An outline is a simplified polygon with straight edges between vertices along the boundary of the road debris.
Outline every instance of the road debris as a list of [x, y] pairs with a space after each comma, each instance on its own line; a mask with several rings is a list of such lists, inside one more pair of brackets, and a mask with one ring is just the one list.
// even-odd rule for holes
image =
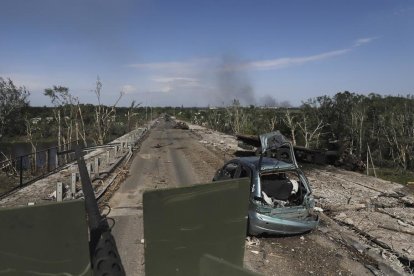
[[260, 245], [260, 241], [257, 237], [251, 236], [247, 236], [246, 241], [246, 245], [249, 246], [258, 246]]
[[319, 212], [323, 212], [323, 209], [320, 207], [315, 206], [313, 209], [314, 211]]
[[175, 129], [179, 129], [188, 130], [190, 129], [187, 123], [186, 123], [182, 121], [176, 121], [175, 125], [174, 126]]
[[[364, 256], [362, 260], [357, 256], [350, 257], [355, 262], [359, 262], [364, 267], [359, 267], [359, 273], [354, 272], [351, 274], [362, 274], [363, 270], [373, 272], [367, 266], [375, 268], [375, 273], [382, 275], [386, 272], [403, 274], [413, 270], [414, 249], [406, 245], [414, 243], [413, 235], [386, 229], [377, 226], [393, 227], [410, 233], [411, 229], [407, 226], [414, 226], [414, 213], [412, 209], [414, 205], [414, 196], [403, 191], [404, 186], [351, 171], [347, 171], [331, 166], [302, 165], [304, 171], [311, 184], [317, 207], [313, 211], [318, 212], [323, 223], [317, 232], [328, 240], [341, 246], [345, 245], [352, 249], [357, 241], [359, 250], [353, 249]], [[197, 137], [200, 143], [208, 147], [212, 146], [230, 154], [228, 160], [232, 158], [231, 152], [238, 154], [243, 150], [237, 146], [237, 141], [231, 136], [226, 140], [228, 135], [218, 133], [202, 127], [189, 124], [191, 130]], [[399, 257], [402, 261], [398, 259], [384, 259], [378, 255], [381, 250], [385, 250]], [[356, 269], [355, 264], [344, 270], [339, 269], [335, 271], [342, 271], [343, 276]], [[351, 240], [335, 233], [342, 233], [346, 230], [350, 230], [349, 234], [352, 238]], [[324, 221], [328, 218], [325, 214], [334, 219], [330, 225], [324, 225]], [[221, 147], [227, 144], [233, 147], [230, 152]], [[267, 244], [266, 239], [259, 238], [261, 247]], [[350, 156], [342, 158], [345, 163], [355, 163], [353, 158], [351, 162], [345, 161]], [[331, 228], [333, 224], [337, 225], [336, 231]], [[220, 144], [220, 140], [225, 140], [225, 144]], [[303, 239], [295, 238], [303, 244]], [[310, 269], [321, 273], [319, 269]], [[306, 244], [310, 245], [308, 237]], [[263, 250], [270, 256], [269, 251]], [[258, 270], [262, 272], [267, 270]]]

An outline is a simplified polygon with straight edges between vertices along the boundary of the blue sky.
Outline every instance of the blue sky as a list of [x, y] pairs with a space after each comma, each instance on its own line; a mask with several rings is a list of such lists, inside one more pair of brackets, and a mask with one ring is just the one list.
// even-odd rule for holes
[[114, 103], [120, 92], [125, 92], [119, 105], [129, 105], [132, 99], [147, 105], [200, 106], [228, 104], [235, 97], [245, 104], [261, 104], [276, 101], [298, 105], [309, 98], [326, 94], [331, 95], [346, 90], [358, 93], [401, 94], [414, 94], [414, 0], [299, 1], [243, 0], [168, 1], [146, 0], [130, 1], [40, 0], [34, 1], [12, 0], [0, 0], [0, 77], [12, 79], [16, 84], [26, 86], [31, 92], [30, 100], [32, 105], [50, 105], [50, 100], [43, 96], [43, 90], [54, 85], [66, 85], [81, 102], [97, 103], [93, 90], [98, 74], [103, 84], [102, 95], [106, 104]]

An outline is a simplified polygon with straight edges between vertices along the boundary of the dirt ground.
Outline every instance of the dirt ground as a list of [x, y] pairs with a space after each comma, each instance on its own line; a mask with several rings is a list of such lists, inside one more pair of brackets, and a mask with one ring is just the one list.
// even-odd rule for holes
[[[265, 275], [406, 275], [412, 274], [414, 255], [414, 216], [413, 209], [414, 203], [413, 192], [400, 185], [371, 177], [330, 167], [303, 165], [303, 169], [310, 181], [317, 204], [324, 211], [320, 213], [320, 225], [317, 230], [302, 235], [279, 237], [275, 236], [259, 237], [250, 237], [246, 240], [244, 266], [249, 269]], [[222, 166], [225, 161], [234, 157], [235, 152], [239, 150], [235, 137], [223, 134], [190, 124], [190, 130], [172, 129], [172, 123], [161, 121], [149, 134], [136, 151], [129, 165], [127, 177], [109, 201], [112, 210], [110, 214], [116, 221], [113, 231], [123, 263], [128, 275], [143, 275], [145, 263], [144, 254], [142, 210], [142, 194], [143, 190], [210, 182], [216, 170]]]

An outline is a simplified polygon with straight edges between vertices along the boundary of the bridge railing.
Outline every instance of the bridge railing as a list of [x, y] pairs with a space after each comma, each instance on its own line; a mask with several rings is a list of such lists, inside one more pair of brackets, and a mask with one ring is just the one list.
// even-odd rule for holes
[[[75, 146], [82, 141], [75, 141], [71, 143], [63, 145], [59, 148], [57, 146], [9, 159], [0, 162], [0, 197], [3, 197], [17, 189], [27, 186], [55, 172], [76, 161], [74, 150]], [[99, 174], [99, 167], [107, 166], [123, 153], [128, 147], [133, 146], [145, 128], [139, 128], [105, 145], [99, 146], [84, 147], [82, 150], [90, 153], [84, 159], [92, 159], [87, 162], [88, 169], [95, 174]]]
[[2, 161], [0, 163], [0, 196], [9, 192], [17, 188], [23, 187], [30, 184], [43, 177], [58, 170], [76, 159], [73, 152], [69, 151], [80, 141], [74, 141], [76, 142], [66, 144], [61, 146], [61, 148], [66, 150], [59, 150], [58, 146], [41, 150]]

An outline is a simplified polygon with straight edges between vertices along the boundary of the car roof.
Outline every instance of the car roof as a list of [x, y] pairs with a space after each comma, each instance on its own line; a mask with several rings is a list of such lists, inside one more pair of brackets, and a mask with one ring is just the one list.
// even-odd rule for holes
[[[293, 169], [295, 168], [294, 164], [285, 162], [274, 158], [264, 157], [262, 159], [261, 167], [261, 171], [277, 169]], [[251, 156], [249, 157], [240, 157], [235, 160], [238, 160], [243, 164], [248, 166], [253, 169], [258, 170], [259, 163], [260, 157], [256, 156]]]

